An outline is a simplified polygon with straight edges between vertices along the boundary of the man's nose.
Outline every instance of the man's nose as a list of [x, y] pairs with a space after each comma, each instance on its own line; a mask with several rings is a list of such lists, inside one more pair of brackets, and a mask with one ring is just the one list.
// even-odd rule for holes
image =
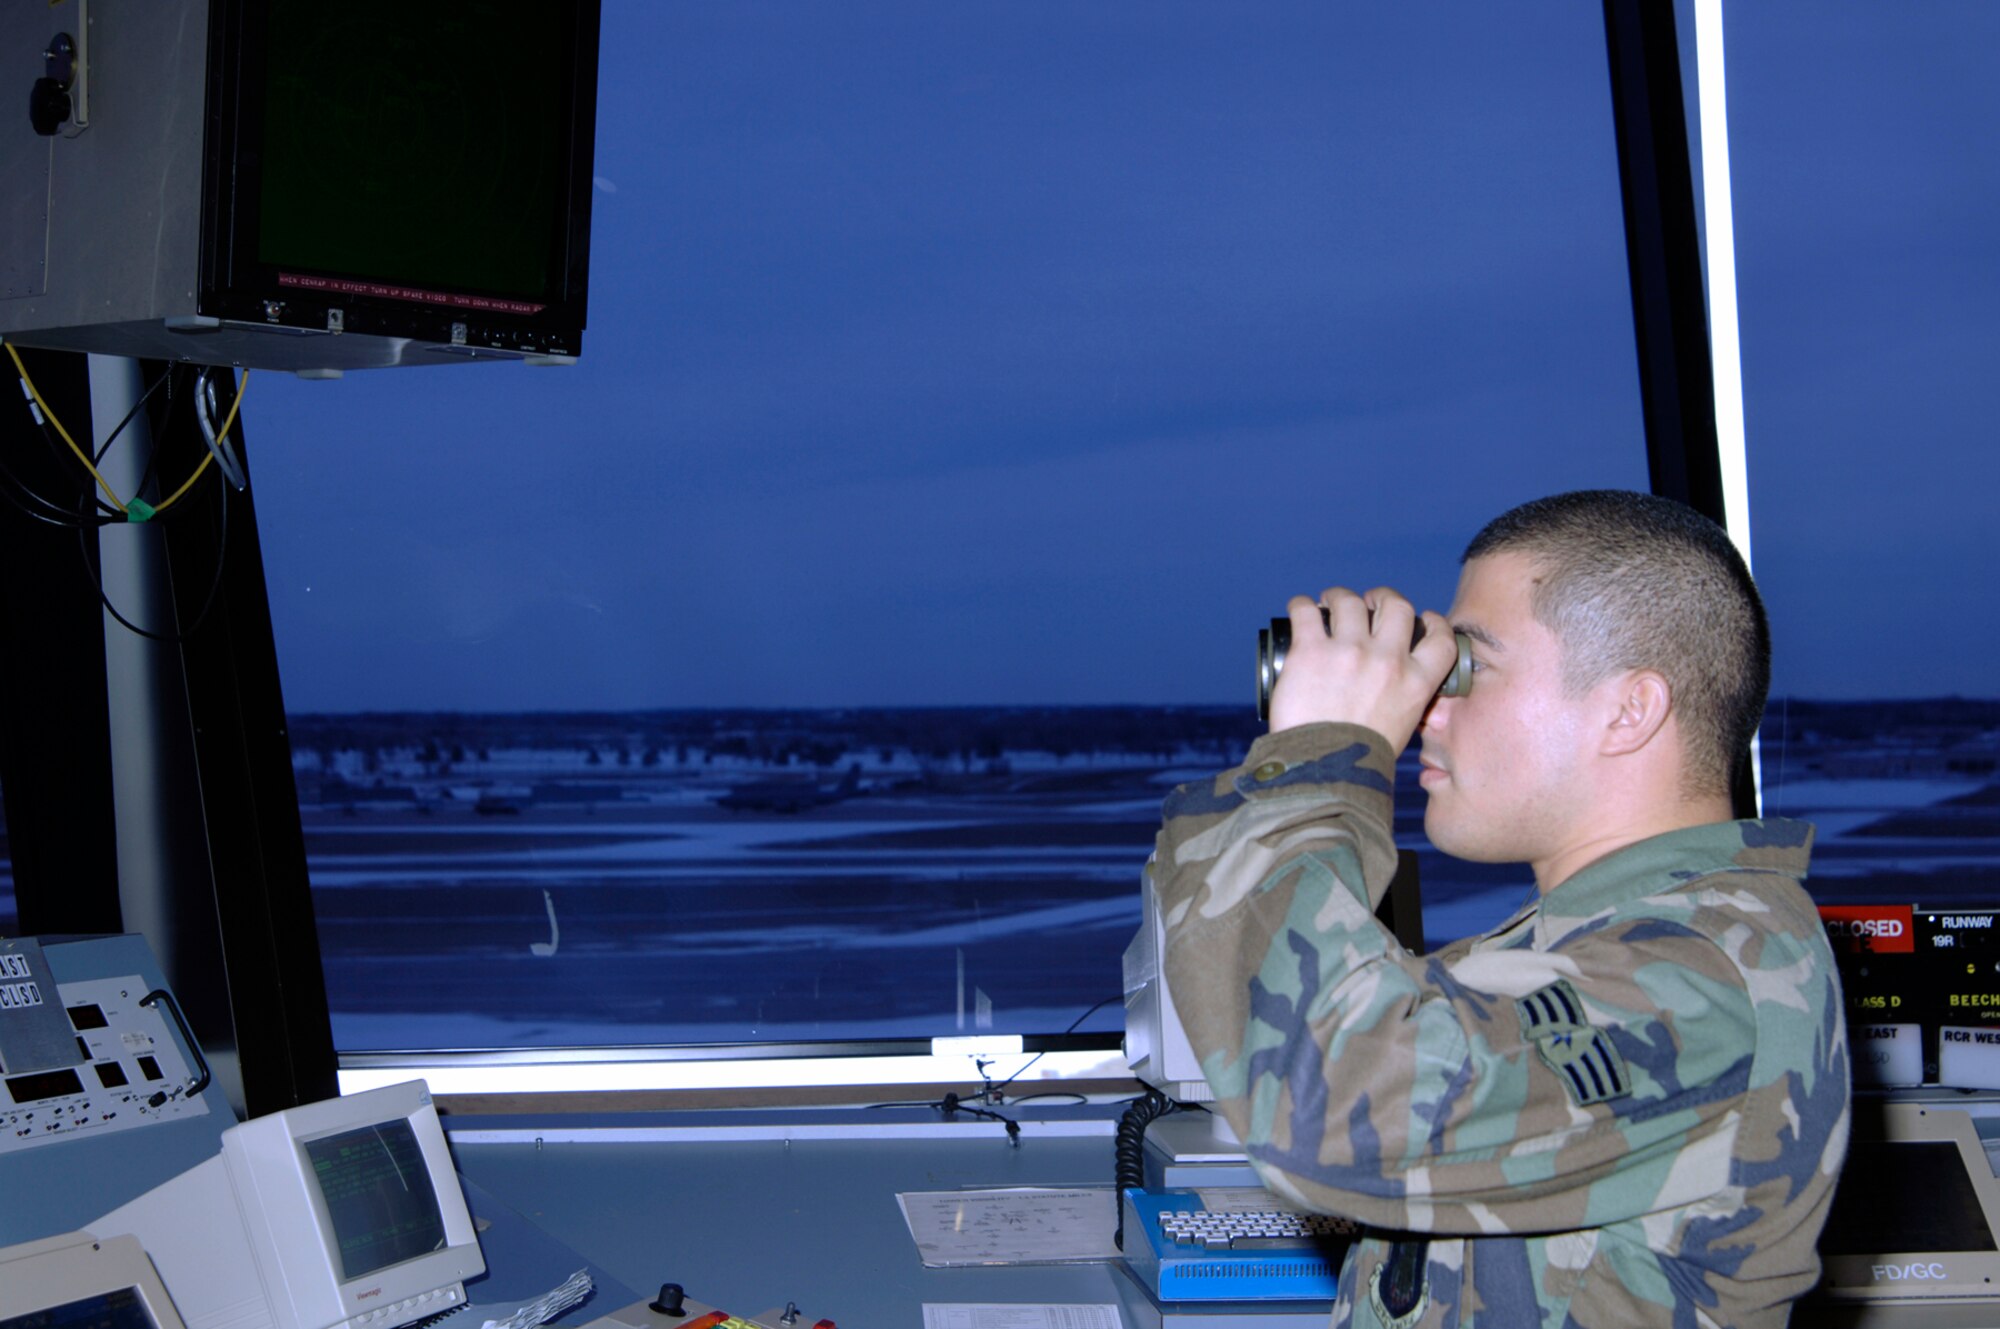
[[1443, 731], [1447, 725], [1452, 708], [1456, 706], [1459, 699], [1445, 696], [1441, 694], [1433, 697], [1426, 710], [1419, 728], [1420, 732], [1430, 730]]

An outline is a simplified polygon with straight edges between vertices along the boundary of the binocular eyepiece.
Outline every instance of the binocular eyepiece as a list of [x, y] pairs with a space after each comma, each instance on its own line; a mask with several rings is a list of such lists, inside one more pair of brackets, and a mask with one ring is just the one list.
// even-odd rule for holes
[[[1292, 628], [1290, 618], [1272, 618], [1268, 629], [1260, 629], [1258, 635], [1257, 681], [1259, 720], [1268, 722], [1271, 693], [1282, 669], [1291, 644]], [[1470, 693], [1473, 678], [1471, 640], [1464, 632], [1454, 632], [1458, 660], [1438, 691], [1438, 696], [1459, 697]], [[1411, 645], [1413, 649], [1423, 638], [1426, 631], [1424, 622], [1420, 618], [1415, 621]], [[1319, 613], [1331, 633], [1330, 611], [1322, 605]]]

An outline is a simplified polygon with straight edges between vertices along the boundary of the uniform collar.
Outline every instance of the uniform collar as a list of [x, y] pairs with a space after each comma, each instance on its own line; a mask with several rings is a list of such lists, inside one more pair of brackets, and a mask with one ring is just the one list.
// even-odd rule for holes
[[1802, 880], [1806, 873], [1815, 828], [1809, 823], [1788, 818], [1711, 823], [1669, 832], [1632, 844], [1584, 867], [1547, 894], [1540, 902], [1540, 913], [1547, 919], [1583, 919], [1634, 898], [1670, 889], [1715, 872], [1738, 870], [1767, 871]]

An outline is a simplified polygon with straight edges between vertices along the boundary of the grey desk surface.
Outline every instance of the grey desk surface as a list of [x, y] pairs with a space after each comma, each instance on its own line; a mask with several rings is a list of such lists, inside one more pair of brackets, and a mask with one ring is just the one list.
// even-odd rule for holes
[[917, 1325], [924, 1302], [1118, 1302], [1121, 1273], [1103, 1264], [938, 1270], [924, 1269], [895, 1199], [896, 1193], [982, 1186], [1108, 1184], [1113, 1176], [1113, 1141], [1108, 1131], [1088, 1138], [1049, 1137], [1028, 1122], [1017, 1148], [995, 1124], [967, 1125], [948, 1138], [752, 1139], [632, 1138], [626, 1131], [604, 1141], [491, 1142], [492, 1126], [475, 1118], [451, 1121], [455, 1157], [463, 1175], [628, 1286], [650, 1296], [665, 1280], [681, 1283], [691, 1297], [749, 1315], [795, 1300], [811, 1321], [824, 1316], [847, 1326]]
[[[1133, 1307], [1145, 1305], [1123, 1273], [1106, 1264], [925, 1270], [896, 1203], [896, 1193], [990, 1186], [1110, 1184], [1114, 1168], [1110, 1109], [1049, 1115], [1093, 1136], [1053, 1135], [1028, 1113], [1018, 1147], [990, 1122], [952, 1126], [950, 1136], [815, 1138], [822, 1130], [897, 1123], [937, 1131], [935, 1113], [679, 1116], [611, 1120], [446, 1118], [459, 1168], [477, 1186], [640, 1295], [651, 1296], [664, 1281], [678, 1282], [696, 1299], [751, 1316], [794, 1300], [810, 1322], [825, 1316], [851, 1329], [920, 1325], [924, 1303], [1119, 1303], [1134, 1327]], [[1802, 1308], [1793, 1322], [1872, 1329], [1959, 1329], [2000, 1323], [1990, 1304]], [[793, 1138], [713, 1139], [717, 1126], [792, 1134]], [[581, 1309], [587, 1318], [618, 1308], [601, 1302]]]

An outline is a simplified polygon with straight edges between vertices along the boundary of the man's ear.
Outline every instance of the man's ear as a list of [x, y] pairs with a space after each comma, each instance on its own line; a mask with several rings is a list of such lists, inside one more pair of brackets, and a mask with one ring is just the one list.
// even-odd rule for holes
[[1621, 676], [1611, 694], [1615, 709], [1604, 731], [1600, 749], [1602, 755], [1615, 756], [1636, 753], [1655, 740], [1668, 718], [1672, 703], [1672, 691], [1666, 679], [1654, 669], [1637, 669]]

